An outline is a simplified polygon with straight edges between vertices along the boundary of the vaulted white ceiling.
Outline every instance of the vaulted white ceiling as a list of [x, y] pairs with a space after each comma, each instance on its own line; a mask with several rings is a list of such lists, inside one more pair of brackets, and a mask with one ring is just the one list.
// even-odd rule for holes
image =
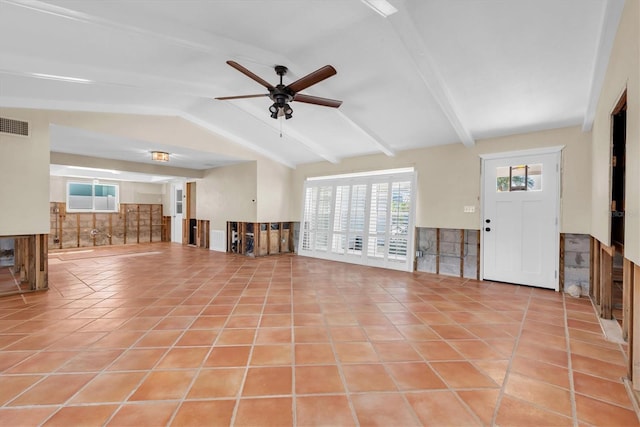
[[[250, 147], [288, 166], [323, 160], [337, 162], [346, 157], [377, 153], [391, 155], [405, 149], [460, 143], [470, 146], [482, 138], [575, 125], [588, 131], [624, 0], [389, 0], [399, 11], [385, 19], [359, 0], [43, 0], [0, 0], [0, 106], [103, 112], [137, 113], [180, 116], [242, 145]], [[329, 63], [335, 67], [338, 74], [302, 92], [344, 101], [339, 109], [293, 102], [293, 119], [270, 119], [268, 97], [225, 101], [213, 99], [222, 96], [267, 93], [262, 86], [224, 63], [232, 59], [274, 85], [279, 81], [273, 67], [278, 64], [288, 66], [285, 85]], [[52, 131], [51, 151], [125, 159], [148, 148], [148, 143], [86, 132], [61, 126]], [[203, 150], [184, 149], [178, 137], [174, 144], [160, 148], [180, 155], [181, 167], [201, 168], [234, 160]], [[94, 138], [109, 147], [97, 152], [89, 142]]]

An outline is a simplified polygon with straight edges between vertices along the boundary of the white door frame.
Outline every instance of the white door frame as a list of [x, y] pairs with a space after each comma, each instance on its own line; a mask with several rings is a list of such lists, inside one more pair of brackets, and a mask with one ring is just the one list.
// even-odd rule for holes
[[480, 225], [481, 229], [480, 238], [481, 248], [480, 277], [483, 281], [484, 273], [483, 269], [485, 252], [484, 235], [482, 231], [485, 226], [484, 220], [486, 211], [485, 204], [485, 186], [484, 182], [485, 172], [485, 160], [504, 159], [515, 157], [521, 157], [534, 155], [555, 154], [558, 156], [558, 167], [557, 192], [556, 215], [557, 221], [556, 228], [555, 251], [558, 255], [554, 259], [555, 263], [554, 268], [556, 272], [554, 290], [559, 291], [559, 244], [562, 196], [562, 158], [561, 153], [565, 146], [555, 146], [524, 150], [483, 154], [480, 155], [481, 161], [481, 206]]

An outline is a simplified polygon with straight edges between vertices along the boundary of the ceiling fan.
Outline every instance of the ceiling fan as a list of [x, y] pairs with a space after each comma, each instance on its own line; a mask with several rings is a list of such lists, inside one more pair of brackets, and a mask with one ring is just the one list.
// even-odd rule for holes
[[223, 100], [250, 98], [266, 96], [270, 98], [274, 103], [268, 108], [272, 118], [276, 119], [280, 116], [284, 115], [286, 119], [291, 119], [294, 110], [289, 106], [289, 102], [294, 101], [323, 106], [338, 108], [342, 103], [342, 101], [308, 95], [298, 93], [301, 91], [338, 73], [332, 65], [327, 65], [303, 77], [288, 85], [283, 85], [283, 77], [288, 71], [287, 67], [280, 65], [274, 66], [276, 74], [280, 76], [280, 83], [274, 86], [241, 65], [234, 61], [228, 60], [227, 64], [239, 71], [268, 89], [268, 94], [243, 95], [237, 96], [218, 97], [214, 99]]

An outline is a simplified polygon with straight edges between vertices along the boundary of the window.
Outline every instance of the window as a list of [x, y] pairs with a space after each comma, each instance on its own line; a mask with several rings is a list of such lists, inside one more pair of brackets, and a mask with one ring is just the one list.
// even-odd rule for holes
[[534, 164], [532, 165], [521, 165], [497, 167], [497, 177], [496, 188], [497, 192], [530, 191], [542, 191], [542, 164]]
[[334, 176], [308, 179], [305, 184], [300, 254], [322, 258], [397, 269], [408, 271], [412, 269], [411, 251], [413, 239], [413, 192], [415, 176], [413, 169], [396, 170]]
[[175, 214], [178, 215], [182, 215], [182, 208], [183, 200], [182, 202], [183, 196], [183, 191], [182, 189], [178, 189], [176, 190], [175, 209]]
[[119, 186], [110, 184], [89, 183], [67, 182], [67, 211], [72, 212], [117, 212], [119, 209]]

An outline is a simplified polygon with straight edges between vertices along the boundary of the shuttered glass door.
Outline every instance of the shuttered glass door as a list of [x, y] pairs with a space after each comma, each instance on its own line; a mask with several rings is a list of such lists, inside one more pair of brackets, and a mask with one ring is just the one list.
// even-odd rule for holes
[[415, 174], [402, 169], [402, 172], [385, 171], [378, 174], [369, 174], [365, 176], [336, 176], [324, 179], [315, 179], [306, 181], [304, 191], [304, 210], [302, 218], [299, 251], [301, 255], [408, 271], [413, 269], [413, 193]]

